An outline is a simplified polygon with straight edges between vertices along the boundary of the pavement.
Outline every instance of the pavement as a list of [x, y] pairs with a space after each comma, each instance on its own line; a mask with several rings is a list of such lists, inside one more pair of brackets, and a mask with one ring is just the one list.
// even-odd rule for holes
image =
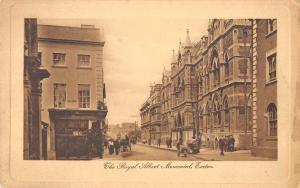
[[[220, 154], [220, 150], [216, 150], [209, 148], [201, 148], [199, 153], [197, 154], [189, 154], [189, 156], [191, 156], [196, 159], [200, 160], [209, 161], [268, 161], [277, 160], [275, 159], [259, 157], [252, 156], [250, 150], [239, 150], [232, 152], [224, 152], [224, 156], [221, 156]], [[166, 150], [170, 151], [177, 152], [177, 149], [175, 147], [169, 148], [168, 149], [166, 145], [161, 145], [159, 148], [157, 145], [153, 145], [143, 144], [139, 143], [138, 145], [141, 145], [145, 147], [149, 147], [156, 148], [162, 150]]]

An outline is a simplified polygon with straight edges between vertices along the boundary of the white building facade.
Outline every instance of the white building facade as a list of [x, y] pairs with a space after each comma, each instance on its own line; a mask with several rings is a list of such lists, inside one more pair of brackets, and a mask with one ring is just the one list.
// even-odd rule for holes
[[51, 79], [44, 82], [42, 87], [44, 91], [42, 97], [42, 120], [45, 125], [48, 125], [47, 139], [48, 155], [48, 159], [54, 159], [58, 157], [77, 155], [82, 155], [87, 152], [87, 148], [84, 144], [87, 136], [87, 130], [91, 127], [92, 123], [97, 121], [104, 125], [104, 119], [107, 113], [107, 109], [104, 101], [105, 97], [105, 89], [103, 71], [103, 52], [104, 42], [100, 35], [100, 30], [91, 26], [87, 27], [73, 27], [42, 25], [38, 25], [38, 42], [40, 55], [51, 75]]

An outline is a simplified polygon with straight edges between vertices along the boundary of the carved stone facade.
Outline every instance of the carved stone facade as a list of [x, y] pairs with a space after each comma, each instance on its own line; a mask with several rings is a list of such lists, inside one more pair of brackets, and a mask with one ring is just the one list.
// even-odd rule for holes
[[161, 141], [164, 145], [166, 143], [167, 139], [171, 139], [172, 137], [171, 131], [172, 119], [171, 107], [172, 105], [172, 99], [171, 76], [171, 72], [166, 70], [164, 70], [162, 78], [161, 100], [161, 115], [162, 113], [161, 122]]
[[177, 140], [181, 139], [185, 142], [192, 139], [193, 136], [195, 136], [194, 125], [194, 117], [195, 109], [193, 108], [195, 101], [195, 95], [193, 95], [194, 86], [193, 85], [194, 73], [195, 75], [192, 57], [193, 46], [190, 40], [189, 34], [189, 30], [187, 30], [186, 40], [184, 44], [179, 44], [178, 54], [176, 60], [174, 57], [171, 66], [171, 76], [172, 104], [171, 108], [172, 110], [172, 138], [172, 143], [176, 144]]
[[197, 103], [198, 109], [198, 117], [199, 127], [202, 138], [202, 144], [213, 148], [214, 140], [223, 136], [232, 135], [235, 139], [236, 143], [236, 147], [245, 149], [251, 147], [251, 94], [251, 75], [250, 62], [251, 22], [248, 20], [219, 20], [215, 19], [210, 21], [208, 30], [209, 32], [208, 38], [204, 37], [200, 43], [199, 47], [202, 52], [199, 56], [195, 56], [195, 68], [199, 91]]
[[[273, 20], [273, 25], [267, 25], [268, 20], [260, 20], [258, 25], [255, 21], [247, 19], [211, 19], [208, 25], [208, 35], [203, 37], [197, 42], [192, 45], [189, 35], [189, 31], [187, 31], [186, 40], [184, 44], [179, 44], [178, 54], [173, 54], [173, 59], [171, 63], [171, 74], [165, 74], [169, 71], [164, 70], [162, 82], [162, 98], [161, 102], [162, 106], [162, 127], [167, 126], [168, 133], [165, 135], [170, 135], [173, 145], [181, 138], [185, 143], [195, 138], [201, 139], [202, 146], [209, 147], [215, 147], [215, 139], [231, 135], [235, 138], [235, 147], [239, 149], [249, 149], [253, 146], [257, 146], [255, 151], [258, 151], [258, 146], [271, 148], [272, 152], [277, 148], [277, 137], [266, 136], [266, 134], [277, 134], [276, 81], [276, 21]], [[258, 131], [258, 126], [264, 127], [264, 124], [269, 124], [269, 129], [265, 128]], [[270, 79], [268, 81], [258, 83], [257, 79], [262, 80]], [[264, 116], [272, 117], [267, 120]], [[268, 33], [268, 29], [273, 31]]]
[[[208, 36], [203, 36], [197, 44], [192, 44], [189, 35], [189, 31], [187, 31], [186, 39], [184, 44], [179, 44], [178, 54], [174, 55], [171, 64], [171, 72], [170, 76], [163, 75], [163, 87], [169, 90], [170, 99], [166, 98], [166, 94], [164, 89], [162, 91], [162, 97], [163, 104], [162, 111], [163, 125], [167, 122], [169, 134], [174, 144], [180, 139], [187, 142], [195, 138], [202, 138], [202, 144], [209, 147], [214, 145], [210, 143], [218, 137], [232, 135], [235, 137], [237, 147], [248, 148], [251, 146], [251, 94], [251, 79], [250, 62], [251, 22], [248, 20], [221, 20], [215, 19], [209, 21], [208, 32]], [[171, 100], [169, 109], [165, 107], [165, 100]], [[164, 82], [169, 79], [171, 84]]]
[[161, 93], [162, 85], [160, 84], [156, 84], [152, 86], [151, 85], [150, 95], [146, 102], [143, 104], [140, 110], [141, 118], [142, 139], [142, 140], [146, 140], [148, 144], [157, 144], [159, 139], [162, 139], [162, 133], [161, 135], [162, 130], [161, 121]]
[[149, 97], [146, 102], [142, 105], [140, 109], [141, 125], [141, 136], [142, 142], [148, 142], [146, 143], [150, 144], [150, 126], [151, 122], [150, 117], [150, 109], [149, 111], [150, 102]]

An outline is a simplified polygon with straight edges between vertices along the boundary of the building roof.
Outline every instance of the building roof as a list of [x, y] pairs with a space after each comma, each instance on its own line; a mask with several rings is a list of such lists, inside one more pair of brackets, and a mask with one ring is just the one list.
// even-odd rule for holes
[[38, 36], [39, 40], [43, 39], [48, 40], [58, 41], [60, 40], [78, 42], [85, 42], [100, 43], [104, 42], [100, 34], [100, 29], [91, 27], [77, 27], [63, 26], [47, 25], [43, 25], [39, 24], [38, 27]]

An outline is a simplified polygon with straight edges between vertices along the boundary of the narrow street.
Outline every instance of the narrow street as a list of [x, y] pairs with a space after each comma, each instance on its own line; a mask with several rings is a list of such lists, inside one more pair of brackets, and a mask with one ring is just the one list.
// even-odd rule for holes
[[168, 150], [150, 147], [149, 146], [136, 144], [137, 145], [132, 145], [132, 151], [130, 152], [120, 152], [119, 155], [114, 154], [112, 155], [109, 154], [107, 149], [105, 149], [105, 151], [103, 159], [106, 160], [197, 160], [196, 158], [191, 155], [189, 155], [186, 157], [179, 157], [177, 156], [177, 152]]
[[120, 152], [119, 155], [113, 154], [111, 156], [106, 148], [103, 158], [105, 160], [153, 160], [153, 161], [157, 160], [166, 161], [170, 160], [179, 161], [194, 161], [198, 160], [207, 161], [257, 161], [274, 160], [274, 159], [258, 157], [251, 156], [250, 151], [248, 150], [241, 150], [233, 152], [225, 152], [225, 156], [220, 156], [219, 150], [205, 149], [207, 148], [201, 149], [200, 153], [196, 154], [188, 154], [187, 157], [178, 157], [175, 150], [166, 149], [163, 145], [160, 149], [154, 146], [150, 146], [141, 144], [137, 144], [132, 146], [132, 152]]

